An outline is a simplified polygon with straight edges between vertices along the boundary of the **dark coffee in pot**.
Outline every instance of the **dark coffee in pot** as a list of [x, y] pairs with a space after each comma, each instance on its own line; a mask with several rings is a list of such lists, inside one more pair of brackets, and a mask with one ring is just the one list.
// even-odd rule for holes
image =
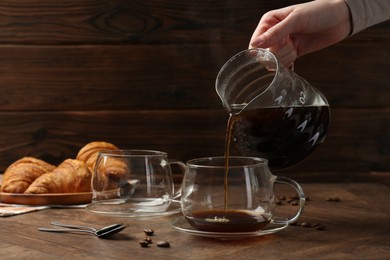
[[227, 132], [227, 143], [231, 142], [227, 147], [226, 155], [229, 155], [229, 151], [233, 146], [239, 155], [266, 158], [269, 162], [269, 166], [273, 169], [285, 168], [295, 164], [306, 158], [325, 138], [329, 122], [330, 114], [329, 106], [292, 106], [288, 107], [269, 107], [245, 110], [230, 117]]

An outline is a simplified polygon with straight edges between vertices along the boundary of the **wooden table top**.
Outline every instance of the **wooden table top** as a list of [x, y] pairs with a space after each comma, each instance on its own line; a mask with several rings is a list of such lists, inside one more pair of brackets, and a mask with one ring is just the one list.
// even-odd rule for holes
[[[144, 218], [121, 218], [97, 215], [82, 209], [48, 209], [16, 216], [0, 218], [1, 227], [0, 238], [0, 259], [156, 259], [222, 259], [228, 257], [232, 259], [390, 259], [390, 212], [389, 208], [390, 188], [384, 185], [368, 183], [342, 184], [308, 184], [302, 185], [309, 200], [299, 222], [322, 224], [326, 230], [320, 231], [313, 227], [290, 226], [279, 232], [270, 235], [236, 240], [222, 240], [194, 236], [176, 231], [171, 225], [171, 221], [177, 218], [180, 214], [162, 217]], [[51, 221], [94, 226], [99, 228], [117, 222], [122, 222], [129, 225], [125, 230], [109, 239], [102, 239], [89, 235], [49, 233], [37, 231], [38, 227], [48, 226]], [[154, 229], [153, 243], [147, 248], [140, 247], [138, 241], [145, 237], [144, 228]], [[296, 206], [287, 203], [276, 208], [279, 215], [296, 210]], [[161, 248], [156, 246], [157, 241], [169, 241], [171, 248]], [[340, 202], [328, 201], [330, 196], [339, 198]], [[279, 195], [291, 195], [282, 193], [287, 192], [277, 187]]]

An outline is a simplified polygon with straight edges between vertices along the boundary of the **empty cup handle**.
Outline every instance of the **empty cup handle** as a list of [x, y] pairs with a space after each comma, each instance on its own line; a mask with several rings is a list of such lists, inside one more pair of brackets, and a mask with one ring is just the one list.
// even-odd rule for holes
[[299, 184], [297, 182], [290, 178], [282, 176], [277, 176], [276, 181], [276, 182], [290, 185], [292, 187], [295, 189], [298, 195], [299, 201], [299, 209], [297, 213], [291, 218], [282, 219], [280, 218], [273, 218], [273, 223], [280, 224], [288, 224], [296, 221], [303, 212], [305, 204], [305, 196], [303, 190]]
[[[170, 165], [175, 164], [177, 165], [181, 168], [182, 172], [183, 177], [184, 175], [186, 170], [186, 166], [183, 162], [179, 161], [174, 161], [170, 160], [169, 163]], [[172, 201], [179, 202], [180, 204], [181, 196], [181, 191], [182, 189], [180, 184], [180, 188], [179, 186], [178, 191], [175, 191]]]

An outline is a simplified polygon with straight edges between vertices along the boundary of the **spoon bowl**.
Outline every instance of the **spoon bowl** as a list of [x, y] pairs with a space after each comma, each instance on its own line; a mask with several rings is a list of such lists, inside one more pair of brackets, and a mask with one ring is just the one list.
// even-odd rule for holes
[[101, 229], [94, 233], [100, 238], [106, 238], [117, 233], [118, 233], [126, 228], [127, 226], [122, 224], [118, 224], [114, 227], [112, 227], [113, 225], [111, 227], [109, 230], [108, 227], [106, 227]]

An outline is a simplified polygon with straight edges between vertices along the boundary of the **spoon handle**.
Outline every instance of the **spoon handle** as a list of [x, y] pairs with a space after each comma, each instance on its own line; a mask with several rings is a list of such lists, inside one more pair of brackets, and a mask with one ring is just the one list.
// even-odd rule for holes
[[56, 229], [40, 227], [41, 228], [38, 228], [39, 231], [52, 232], [70, 233], [90, 233], [95, 235], [95, 232], [91, 231], [92, 230], [76, 229], [65, 229], [67, 228], [61, 229]]
[[62, 227], [74, 229], [90, 230], [90, 231], [94, 232], [98, 231], [96, 229], [91, 227], [78, 225], [74, 225], [66, 224], [58, 222], [50, 222], [51, 225]]

